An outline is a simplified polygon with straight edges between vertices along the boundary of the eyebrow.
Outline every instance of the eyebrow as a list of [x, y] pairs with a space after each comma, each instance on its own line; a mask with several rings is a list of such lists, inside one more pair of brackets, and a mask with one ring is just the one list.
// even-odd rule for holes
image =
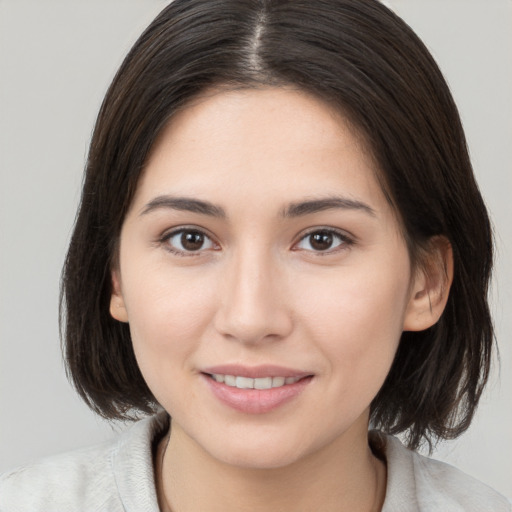
[[169, 209], [181, 211], [185, 211], [221, 218], [226, 218], [226, 213], [222, 208], [206, 201], [184, 197], [178, 197], [166, 195], [162, 195], [155, 198], [146, 204], [140, 215], [144, 215], [159, 209]]
[[[308, 200], [292, 203], [282, 211], [282, 217], [289, 218], [299, 217], [331, 209], [360, 210], [372, 216], [376, 216], [375, 210], [365, 203], [354, 199], [337, 196], [334, 196], [325, 198]], [[146, 204], [140, 215], [145, 215], [159, 209], [168, 209], [191, 212], [219, 218], [226, 218], [227, 216], [223, 208], [210, 202], [186, 197], [179, 197], [167, 195], [163, 195], [155, 198]]]
[[374, 217], [376, 216], [375, 210], [365, 203], [354, 199], [337, 196], [332, 196], [325, 198], [308, 200], [290, 204], [283, 212], [283, 217], [298, 217], [331, 209], [358, 210], [362, 211]]

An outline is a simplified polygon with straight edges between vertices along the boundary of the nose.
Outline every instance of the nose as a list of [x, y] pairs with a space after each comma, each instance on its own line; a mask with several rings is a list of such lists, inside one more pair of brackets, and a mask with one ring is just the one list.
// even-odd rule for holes
[[220, 293], [219, 304], [215, 318], [215, 329], [224, 337], [248, 344], [281, 339], [289, 335], [293, 327], [292, 316], [286, 294], [283, 274], [269, 255], [261, 251], [257, 252], [248, 250], [245, 254], [235, 255], [226, 267], [219, 288]]

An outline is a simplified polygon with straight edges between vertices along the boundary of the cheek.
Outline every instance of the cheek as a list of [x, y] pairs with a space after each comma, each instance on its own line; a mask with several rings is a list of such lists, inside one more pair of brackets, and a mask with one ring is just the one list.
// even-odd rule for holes
[[402, 331], [404, 314], [407, 305], [408, 287], [408, 273], [392, 267], [383, 266], [361, 269], [347, 269], [321, 283], [317, 282], [314, 287], [303, 283], [309, 292], [301, 306], [303, 317], [307, 318], [308, 335], [314, 340], [330, 365], [330, 372], [345, 381], [347, 389], [356, 385], [365, 388], [379, 388], [386, 376], [397, 349]]
[[123, 284], [123, 293], [127, 307], [131, 336], [136, 357], [140, 368], [150, 387], [153, 380], [177, 367], [182, 368], [190, 367], [190, 358], [200, 342], [213, 314], [213, 288], [203, 279], [191, 279], [187, 272], [178, 273], [172, 272], [164, 265], [156, 265], [131, 273], [127, 271], [124, 275], [141, 276]]

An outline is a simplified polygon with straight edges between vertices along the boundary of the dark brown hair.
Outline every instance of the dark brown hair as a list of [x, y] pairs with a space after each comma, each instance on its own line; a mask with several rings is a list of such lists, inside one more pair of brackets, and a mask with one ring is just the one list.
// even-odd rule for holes
[[114, 260], [120, 231], [146, 160], [156, 138], [175, 113], [208, 87], [221, 85], [234, 88], [291, 85], [328, 101], [358, 128], [378, 164], [384, 188], [401, 219], [413, 263], [432, 237], [444, 235], [452, 245], [455, 264], [453, 284], [445, 311], [437, 324], [422, 332], [404, 332], [389, 375], [371, 406], [372, 424], [390, 433], [406, 432], [410, 447], [416, 448], [421, 441], [455, 437], [468, 428], [488, 376], [494, 335], [486, 297], [492, 263], [492, 236], [488, 216], [473, 175], [459, 115], [443, 76], [425, 46], [404, 22], [376, 0], [175, 0], [159, 14], [131, 49], [110, 86], [99, 113], [90, 148], [80, 206], [63, 273], [61, 300], [61, 325], [68, 372], [78, 392], [95, 411], [106, 418], [125, 418], [153, 411], [156, 403], [140, 372], [133, 352], [128, 325], [116, 321], [108, 314], [111, 291], [110, 270]]

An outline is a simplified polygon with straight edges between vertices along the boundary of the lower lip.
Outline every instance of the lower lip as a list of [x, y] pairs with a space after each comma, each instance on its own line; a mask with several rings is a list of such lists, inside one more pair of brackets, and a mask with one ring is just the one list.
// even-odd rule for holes
[[216, 397], [224, 404], [240, 412], [251, 414], [262, 414], [272, 411], [276, 409], [297, 397], [306, 387], [312, 380], [312, 376], [306, 377], [292, 384], [285, 385], [280, 387], [263, 390], [251, 389], [241, 389], [224, 384], [216, 381], [208, 375], [203, 375], [205, 380]]

